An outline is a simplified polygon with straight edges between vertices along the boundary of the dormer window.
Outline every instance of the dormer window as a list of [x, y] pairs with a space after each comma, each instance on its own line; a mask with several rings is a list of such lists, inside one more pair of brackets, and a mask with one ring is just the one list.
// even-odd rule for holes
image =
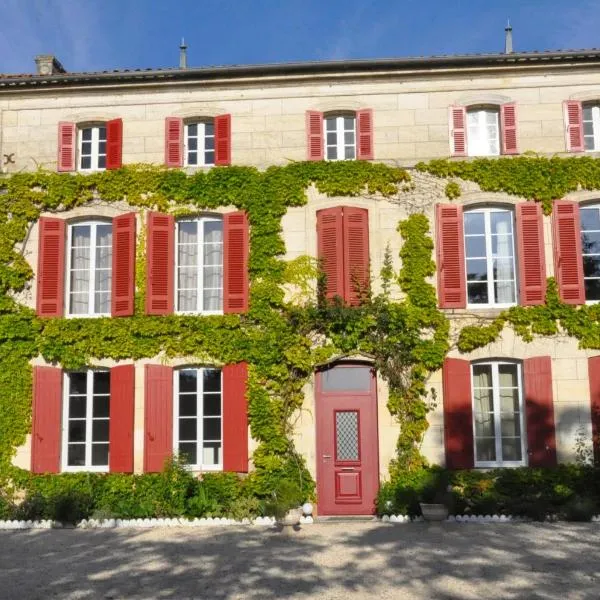
[[191, 122], [185, 124], [185, 166], [211, 166], [215, 164], [215, 141], [214, 120], [209, 121]]
[[105, 124], [97, 124], [99, 125], [87, 126], [79, 129], [78, 134], [78, 147], [79, 151], [78, 158], [78, 164], [79, 170], [87, 171], [92, 170], [104, 170], [106, 167], [106, 143], [107, 137]]

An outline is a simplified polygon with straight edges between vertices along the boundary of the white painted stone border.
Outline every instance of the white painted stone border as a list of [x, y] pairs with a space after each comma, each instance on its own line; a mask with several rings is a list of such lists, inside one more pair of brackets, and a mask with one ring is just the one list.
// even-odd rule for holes
[[[272, 526], [276, 523], [274, 517], [258, 517], [253, 520], [247, 519], [240, 521], [224, 518], [209, 518], [196, 519], [176, 518], [144, 519], [106, 519], [100, 520], [92, 519], [80, 521], [75, 528], [82, 529], [111, 528], [146, 528], [169, 527], [192, 527], [250, 525], [265, 526]], [[37, 521], [15, 521], [0, 521], [0, 530], [50, 529], [55, 528], [63, 528], [63, 523], [49, 520]], [[301, 516], [300, 523], [305, 525], [314, 523], [312, 516]]]
[[[513, 523], [530, 522], [528, 518], [519, 516], [505, 515], [450, 515], [444, 522], [473, 523]], [[408, 515], [384, 515], [381, 519], [382, 522], [400, 523], [423, 522], [424, 520], [422, 516], [412, 517]], [[593, 516], [590, 522], [596, 522], [600, 523], [600, 515]]]

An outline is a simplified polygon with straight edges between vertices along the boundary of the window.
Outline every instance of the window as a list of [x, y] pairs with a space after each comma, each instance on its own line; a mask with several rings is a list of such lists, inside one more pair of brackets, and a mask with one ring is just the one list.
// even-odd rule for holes
[[107, 139], [106, 126], [104, 124], [79, 128], [79, 170], [102, 170], [106, 168], [106, 141]]
[[580, 208], [581, 230], [581, 240], [583, 260], [583, 265], [585, 296], [586, 301], [600, 301], [600, 206], [586, 206]]
[[333, 115], [325, 117], [325, 156], [327, 160], [351, 160], [356, 158], [356, 120], [354, 115]]
[[186, 368], [175, 371], [174, 412], [174, 453], [181, 455], [190, 466], [208, 470], [222, 469], [222, 378], [220, 369], [204, 368]]
[[176, 259], [176, 311], [186, 313], [220, 313], [223, 309], [223, 220], [216, 217], [203, 217], [195, 219], [178, 221], [176, 227], [176, 242], [177, 246]]
[[90, 221], [71, 224], [68, 229], [67, 288], [67, 306], [68, 314], [74, 316], [88, 316], [111, 315], [112, 251], [112, 223]]
[[582, 114], [583, 118], [584, 147], [586, 151], [600, 151], [600, 104], [588, 104], [583, 106]]
[[109, 462], [109, 418], [110, 396], [110, 372], [106, 370], [89, 370], [81, 372], [65, 373], [65, 393], [63, 413], [63, 470], [86, 470], [107, 471]]
[[517, 363], [503, 362], [472, 363], [472, 388], [475, 446], [475, 467], [516, 466], [525, 464], [525, 454], [523, 434], [523, 410], [521, 365]]
[[500, 142], [499, 109], [480, 107], [467, 110], [467, 122], [468, 156], [494, 156], [500, 154]]
[[516, 288], [513, 223], [513, 214], [511, 210], [498, 208], [482, 208], [464, 212], [465, 254], [466, 264], [467, 298], [468, 304], [479, 306], [508, 306], [516, 303]]
[[214, 122], [210, 121], [201, 122], [187, 123], [185, 126], [185, 166], [203, 166], [214, 165], [215, 161], [215, 139]]

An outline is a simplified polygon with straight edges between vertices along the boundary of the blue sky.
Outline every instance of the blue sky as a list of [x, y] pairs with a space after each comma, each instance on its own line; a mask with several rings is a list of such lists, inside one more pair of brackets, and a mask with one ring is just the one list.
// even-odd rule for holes
[[509, 16], [514, 29], [515, 50], [590, 48], [600, 45], [600, 2], [594, 0], [430, 0], [0, 0], [0, 72], [32, 72], [34, 55], [44, 53], [55, 54], [69, 71], [177, 66], [179, 39], [184, 35], [188, 46], [188, 64], [195, 66], [426, 55], [502, 51], [505, 22]]

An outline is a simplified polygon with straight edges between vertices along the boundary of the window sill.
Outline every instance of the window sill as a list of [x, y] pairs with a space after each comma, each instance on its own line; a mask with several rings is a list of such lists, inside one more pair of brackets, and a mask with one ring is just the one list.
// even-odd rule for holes
[[476, 308], [472, 307], [457, 309], [459, 308], [451, 309], [441, 309], [448, 317], [469, 317], [487, 319], [494, 319], [507, 309], [518, 305], [511, 305], [504, 307], [478, 307]]
[[109, 473], [109, 466], [107, 465], [105, 466], [84, 466], [80, 467], [68, 466], [64, 466], [60, 469], [62, 473], [77, 473], [81, 472], [98, 473]]
[[221, 316], [225, 313], [221, 310], [219, 311], [175, 311], [174, 314], [184, 316]]
[[65, 314], [65, 318], [70, 319], [75, 319], [79, 318], [84, 319], [105, 318], [109, 318], [112, 316], [111, 313], [101, 313], [103, 314], [98, 313], [100, 314]]
[[475, 463], [474, 467], [475, 469], [488, 470], [500, 468], [515, 468], [526, 467], [527, 463], [523, 461], [518, 462], [514, 462], [492, 463]]
[[192, 473], [196, 474], [200, 474], [210, 472], [223, 472], [223, 465], [211, 465], [207, 466], [195, 465], [185, 465], [186, 470], [190, 471]]

